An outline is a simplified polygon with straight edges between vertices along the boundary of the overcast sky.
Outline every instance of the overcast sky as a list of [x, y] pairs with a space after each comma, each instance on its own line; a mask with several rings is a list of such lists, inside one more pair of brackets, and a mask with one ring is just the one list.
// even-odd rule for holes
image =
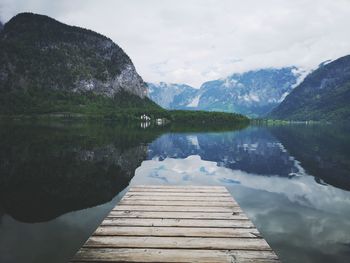
[[214, 0], [64, 0], [0, 0], [0, 18], [4, 23], [17, 13], [27, 11], [49, 15], [62, 22], [91, 29], [108, 36], [124, 49], [133, 61], [138, 71], [145, 80], [151, 82], [162, 82], [185, 83], [198, 87], [202, 82], [223, 77], [237, 72], [266, 67], [278, 67], [294, 65], [306, 68], [313, 68], [323, 61], [336, 58], [350, 53], [350, 0]]

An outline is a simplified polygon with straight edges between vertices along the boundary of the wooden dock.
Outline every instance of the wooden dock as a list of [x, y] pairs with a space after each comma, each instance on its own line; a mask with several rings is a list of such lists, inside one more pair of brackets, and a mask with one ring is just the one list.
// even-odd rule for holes
[[71, 262], [211, 262], [265, 262], [279, 262], [276, 255], [235, 201], [225, 187], [213, 186], [135, 186], [130, 188], [118, 205], [114, 208], [74, 257]]

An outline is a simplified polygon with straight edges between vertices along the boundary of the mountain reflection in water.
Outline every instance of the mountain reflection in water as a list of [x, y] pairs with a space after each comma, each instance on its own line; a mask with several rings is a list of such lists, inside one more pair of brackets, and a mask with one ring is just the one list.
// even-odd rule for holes
[[9, 214], [16, 219], [23, 222], [37, 222], [46, 221], [68, 212], [98, 205], [111, 200], [116, 194], [127, 186], [129, 181], [134, 176], [134, 171], [146, 157], [147, 147], [138, 140], [136, 134], [133, 138], [128, 131], [117, 129], [119, 136], [115, 137], [110, 129], [90, 130], [94, 127], [83, 126], [79, 127], [46, 127], [40, 126], [24, 127], [11, 127], [1, 130], [0, 155], [1, 162], [0, 171], [0, 206], [4, 212]]
[[350, 128], [325, 125], [253, 126], [239, 130], [209, 132], [183, 127], [146, 127], [100, 123], [78, 123], [69, 122], [39, 124], [9, 123], [1, 124], [0, 135], [0, 262], [66, 262], [82, 244], [121, 197], [128, 184], [170, 184], [221, 185], [226, 186], [284, 262], [346, 262], [350, 254], [350, 224], [347, 219], [350, 215], [350, 152]]

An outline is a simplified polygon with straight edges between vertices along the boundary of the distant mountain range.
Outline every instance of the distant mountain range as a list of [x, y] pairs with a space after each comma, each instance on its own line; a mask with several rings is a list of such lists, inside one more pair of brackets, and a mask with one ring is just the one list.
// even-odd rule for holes
[[309, 74], [302, 83], [295, 88], [283, 101], [280, 105], [273, 110], [269, 115], [270, 118], [280, 119], [303, 120], [350, 120], [350, 55], [339, 58], [331, 62], [329, 61], [321, 64], [318, 69]]
[[233, 74], [223, 79], [214, 80], [203, 83], [199, 89], [195, 89], [187, 85], [181, 84], [168, 84], [162, 82], [158, 84], [152, 83], [148, 83], [149, 88], [148, 97], [163, 107], [169, 109], [189, 109], [215, 111], [235, 112], [247, 115], [251, 117], [263, 116], [267, 114], [283, 100], [304, 77], [306, 72], [295, 67], [286, 67], [281, 69], [270, 68]]
[[148, 83], [148, 96], [155, 102], [159, 105], [167, 109], [188, 109], [188, 106], [196, 95], [198, 90], [188, 85], [182, 84], [170, 84], [162, 82], [157, 84], [153, 83]]
[[332, 61], [328, 60], [321, 63], [318, 68], [310, 72], [293, 67], [288, 67], [277, 69], [272, 68], [256, 70], [238, 74], [234, 74], [226, 78], [205, 82], [198, 90], [186, 85], [168, 84], [164, 83], [156, 84], [148, 83], [149, 89], [148, 96], [163, 107], [173, 109], [188, 109], [231, 112], [237, 112], [252, 117], [288, 120], [314, 120], [337, 121], [350, 120], [350, 55]]

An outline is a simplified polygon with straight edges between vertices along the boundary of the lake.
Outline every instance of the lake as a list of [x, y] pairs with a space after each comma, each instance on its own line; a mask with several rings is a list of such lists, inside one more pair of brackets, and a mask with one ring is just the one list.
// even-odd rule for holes
[[139, 125], [120, 125], [112, 123], [46, 122], [18, 122], [0, 123], [0, 262], [16, 263], [67, 262], [82, 245], [131, 185], [142, 184], [179, 185], [224, 185], [228, 189], [283, 262], [350, 262], [350, 127], [318, 124], [309, 125], [301, 124], [274, 126], [251, 126], [225, 131], [208, 131], [149, 126], [145, 124]]

